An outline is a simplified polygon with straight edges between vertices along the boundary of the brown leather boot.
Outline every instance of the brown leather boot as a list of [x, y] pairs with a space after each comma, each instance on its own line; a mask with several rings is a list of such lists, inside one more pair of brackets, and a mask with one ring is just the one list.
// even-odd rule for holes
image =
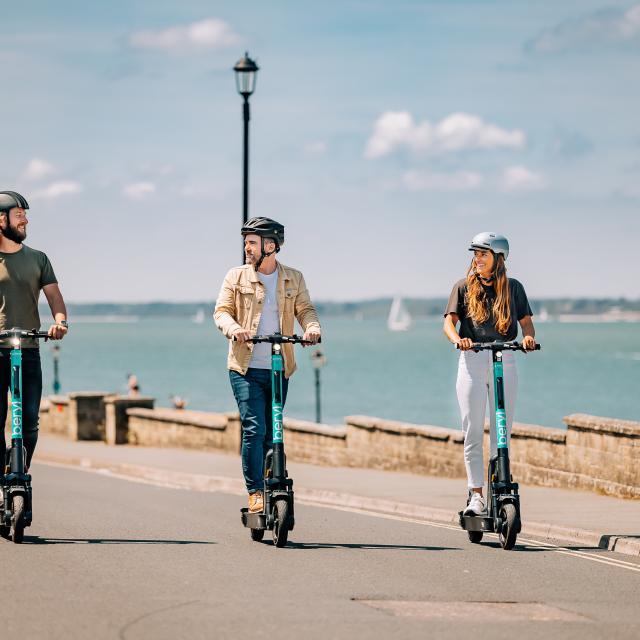
[[248, 505], [250, 513], [259, 513], [263, 511], [264, 507], [263, 493], [261, 491], [257, 491], [249, 495]]

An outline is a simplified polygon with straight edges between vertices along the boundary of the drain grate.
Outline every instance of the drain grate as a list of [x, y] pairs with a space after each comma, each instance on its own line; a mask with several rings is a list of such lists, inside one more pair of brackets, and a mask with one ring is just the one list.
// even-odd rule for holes
[[582, 622], [589, 621], [589, 618], [577, 613], [561, 609], [550, 605], [539, 603], [507, 602], [443, 602], [376, 600], [355, 599], [360, 603], [396, 616], [426, 619], [440, 619], [481, 622], [520, 621], [565, 621]]

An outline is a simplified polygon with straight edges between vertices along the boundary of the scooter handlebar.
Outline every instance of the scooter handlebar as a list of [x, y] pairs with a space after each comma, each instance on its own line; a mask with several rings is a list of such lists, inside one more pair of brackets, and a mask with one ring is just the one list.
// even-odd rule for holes
[[46, 332], [39, 331], [35, 329], [29, 330], [24, 330], [16, 328], [12, 328], [12, 329], [0, 331], [0, 339], [11, 338], [17, 338], [21, 340], [31, 338], [48, 340], [50, 337], [48, 333]]
[[[515, 341], [512, 342], [498, 342], [476, 343], [472, 343], [471, 351], [472, 350], [476, 352], [483, 350], [502, 351], [521, 351], [526, 353], [533, 350], [541, 350], [541, 345], [536, 342], [534, 349], [528, 349], [524, 348], [523, 344]], [[456, 349], [460, 349], [460, 346], [457, 342]]]
[[255, 336], [248, 340], [255, 344], [260, 343], [280, 344], [284, 343], [309, 345], [321, 343], [321, 338], [318, 339], [317, 343], [313, 343], [304, 339], [303, 337], [296, 335], [288, 336], [277, 334], [271, 335]]
[[[316, 344], [306, 340], [301, 337], [296, 335], [288, 336], [277, 334], [272, 335], [254, 336], [248, 339], [247, 342], [251, 342], [255, 344], [260, 343], [282, 344], [285, 343], [308, 345], [318, 344], [322, 341], [320, 337]], [[237, 341], [236, 337], [232, 335], [232, 341]]]

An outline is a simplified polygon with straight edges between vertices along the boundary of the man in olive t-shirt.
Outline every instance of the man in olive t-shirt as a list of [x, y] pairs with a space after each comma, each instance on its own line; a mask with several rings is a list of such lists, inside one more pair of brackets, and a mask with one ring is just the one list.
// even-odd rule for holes
[[[44, 291], [55, 321], [48, 331], [49, 336], [54, 340], [63, 338], [68, 329], [65, 304], [52, 267], [46, 255], [23, 244], [28, 223], [26, 212], [29, 206], [25, 198], [14, 191], [0, 191], [0, 330], [18, 328], [27, 330], [40, 329], [41, 324], [38, 309], [39, 292]], [[39, 409], [42, 392], [42, 375], [37, 340], [23, 341], [22, 368], [23, 421], [23, 438], [27, 456], [26, 463], [29, 467], [37, 441]], [[2, 427], [0, 441], [0, 452], [7, 450], [4, 429], [8, 410], [7, 395], [11, 383], [10, 346], [6, 341], [0, 341], [0, 423]]]

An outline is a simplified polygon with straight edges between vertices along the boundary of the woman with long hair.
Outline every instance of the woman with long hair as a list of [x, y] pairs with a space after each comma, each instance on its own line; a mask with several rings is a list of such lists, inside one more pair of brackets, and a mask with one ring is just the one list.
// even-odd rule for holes
[[[483, 440], [487, 398], [490, 403], [490, 450], [493, 457], [497, 452], [492, 361], [491, 351], [474, 352], [471, 345], [475, 342], [511, 341], [517, 339], [519, 322], [523, 336], [522, 343], [526, 350], [535, 349], [535, 333], [531, 310], [524, 287], [519, 281], [507, 277], [506, 264], [510, 246], [505, 236], [492, 232], [483, 232], [474, 237], [469, 248], [474, 254], [466, 277], [454, 284], [445, 313], [444, 330], [446, 337], [461, 349], [456, 388], [464, 437], [464, 455], [468, 481], [469, 495], [465, 515], [482, 514], [486, 508], [483, 492], [485, 471], [483, 456]], [[513, 352], [504, 351], [503, 356], [503, 375], [508, 439], [511, 433], [517, 390], [517, 373]]]

